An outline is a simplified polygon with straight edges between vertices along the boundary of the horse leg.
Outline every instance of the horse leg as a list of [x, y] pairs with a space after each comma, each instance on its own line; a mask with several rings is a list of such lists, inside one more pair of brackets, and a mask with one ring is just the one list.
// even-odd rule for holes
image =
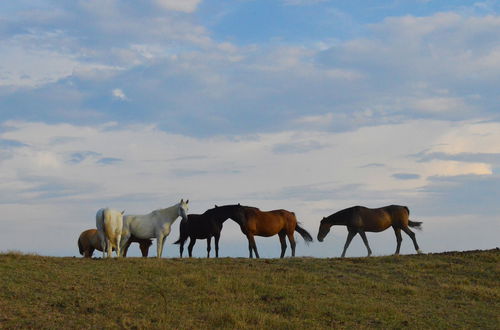
[[[122, 253], [123, 257], [126, 257], [128, 250], [131, 244], [130, 240], [129, 242], [128, 240], [121, 249], [122, 249]], [[124, 240], [125, 239], [122, 239], [122, 243]]]
[[292, 257], [295, 257], [295, 253], [296, 243], [294, 237], [294, 232], [290, 232], [292, 233], [288, 233], [288, 237], [290, 244], [292, 252]]
[[400, 251], [400, 248], [402, 240], [401, 232], [401, 228], [398, 228], [394, 227], [394, 231], [396, 236], [397, 243], [397, 247], [396, 250], [395, 255], [399, 255]]
[[101, 248], [102, 254], [102, 258], [105, 258], [106, 248], [106, 239], [103, 232], [99, 231], [98, 230], [98, 235], [99, 241]]
[[219, 256], [219, 244], [220, 234], [216, 234], [214, 237], [215, 243], [215, 248], [216, 258], [220, 257]]
[[252, 251], [255, 251], [256, 258], [260, 258], [258, 253], [254, 237], [252, 234], [247, 234], [247, 238], [249, 242], [249, 246], [250, 258], [253, 258]]
[[126, 233], [128, 234], [123, 234], [121, 235], [120, 244], [120, 248], [122, 252], [123, 250], [123, 256], [125, 257], [132, 242], [130, 240], [130, 233]]
[[167, 236], [163, 236], [161, 244], [160, 255], [160, 259], [162, 256], [163, 250], [165, 243], [165, 241]]
[[363, 241], [367, 249], [368, 253], [368, 257], [371, 256], [372, 252], [369, 246], [367, 238], [365, 232], [362, 230], [360, 230], [359, 233], [362, 238]]
[[413, 242], [415, 249], [419, 255], [420, 254], [423, 252], [419, 249], [419, 248], [418, 244], [416, 240], [415, 233], [412, 231], [407, 227], [403, 228], [402, 228], [404, 232], [408, 235], [409, 235]]
[[281, 245], [281, 253], [280, 258], [284, 258], [285, 252], [287, 247], [286, 242], [286, 233], [282, 231], [278, 233]]
[[106, 237], [107, 251], [107, 257], [110, 258], [112, 257], [112, 246], [111, 241], [107, 238]]
[[84, 257], [87, 258], [91, 258], [93, 253], [94, 249], [90, 248], [84, 251]]
[[182, 239], [179, 245], [180, 254], [180, 258], [184, 257], [183, 256], [183, 254], [185, 239], [183, 242]]
[[121, 246], [120, 248], [121, 235], [117, 235], [116, 238], [116, 251], [117, 257], [121, 257]]
[[[139, 246], [141, 251], [142, 257], [147, 257], [149, 246], [146, 245], [148, 244], [143, 244], [142, 242], [138, 244], [140, 245]], [[123, 256], [125, 257], [126, 255], [125, 254], [125, 250]]]
[[157, 258], [161, 258], [161, 255], [163, 247], [163, 239], [165, 238], [161, 234], [156, 237], [157, 245]]
[[192, 251], [194, 246], [196, 242], [196, 239], [191, 237], [190, 236], [190, 241], [188, 247], [189, 257], [192, 257]]
[[210, 256], [211, 246], [211, 237], [210, 237], [208, 238], [207, 239], [207, 258], [211, 257]]
[[346, 242], [344, 246], [344, 248], [341, 257], [344, 258], [345, 256], [346, 251], [350, 243], [354, 237], [357, 233], [356, 231], [349, 231], [348, 234]]

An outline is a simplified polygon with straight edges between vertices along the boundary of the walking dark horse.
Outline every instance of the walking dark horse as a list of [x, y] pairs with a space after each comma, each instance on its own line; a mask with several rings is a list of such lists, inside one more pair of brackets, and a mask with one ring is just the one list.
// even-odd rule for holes
[[402, 240], [401, 229], [412, 239], [416, 252], [421, 253], [414, 234], [409, 228], [410, 227], [421, 229], [422, 222], [417, 222], [409, 220], [409, 210], [406, 206], [392, 205], [383, 207], [372, 209], [361, 206], [355, 206], [342, 210], [322, 219], [319, 228], [317, 239], [321, 243], [330, 230], [331, 226], [336, 225], [342, 225], [347, 226], [348, 232], [347, 239], [341, 257], [344, 257], [347, 249], [354, 236], [359, 233], [368, 251], [368, 256], [372, 255], [365, 232], [380, 232], [392, 226], [396, 235], [397, 245], [395, 254], [399, 255]]
[[224, 206], [217, 206], [204, 212], [203, 214], [189, 214], [187, 218], [182, 220], [180, 224], [180, 238], [173, 244], [179, 244], [180, 254], [181, 259], [183, 255], [184, 245], [188, 237], [190, 238], [188, 249], [189, 257], [192, 257], [192, 251], [197, 239], [207, 239], [207, 258], [210, 258], [211, 244], [211, 240], [214, 236], [215, 246], [215, 251], [216, 257], [218, 257], [219, 249], [219, 244], [220, 234], [223, 227], [223, 223], [230, 218], [238, 222], [236, 219], [241, 219], [243, 216], [243, 210], [241, 205], [226, 205]]
[[270, 211], [262, 211], [254, 207], [242, 206], [244, 211], [244, 217], [234, 221], [237, 221], [242, 231], [247, 237], [249, 244], [249, 257], [254, 258], [252, 253], [254, 250], [256, 258], [259, 258], [254, 236], [258, 236], [269, 237], [278, 234], [281, 245], [281, 258], [283, 258], [287, 247], [286, 241], [287, 236], [291, 246], [292, 256], [295, 256], [295, 249], [296, 245], [294, 237], [295, 230], [302, 236], [306, 243], [313, 241], [311, 235], [303, 228], [299, 224], [294, 213], [283, 209]]

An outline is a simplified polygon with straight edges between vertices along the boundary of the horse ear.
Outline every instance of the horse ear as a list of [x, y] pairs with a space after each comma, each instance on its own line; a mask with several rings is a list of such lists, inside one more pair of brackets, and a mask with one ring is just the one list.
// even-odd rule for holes
[[183, 203], [183, 199], [181, 199], [180, 203], [182, 204]]
[[124, 210], [121, 212], [122, 216], [125, 212], [125, 210]]
[[215, 208], [217, 208], [218, 207], [215, 203]]
[[187, 205], [189, 203], [189, 199], [187, 199], [186, 202]]
[[239, 204], [238, 202], [238, 206], [241, 206], [240, 202]]

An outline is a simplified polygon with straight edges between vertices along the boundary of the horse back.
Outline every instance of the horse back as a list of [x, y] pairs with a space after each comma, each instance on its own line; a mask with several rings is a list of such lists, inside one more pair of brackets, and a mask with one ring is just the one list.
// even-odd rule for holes
[[128, 234], [128, 233], [142, 239], [147, 239], [155, 237], [156, 235], [155, 231], [156, 223], [155, 219], [147, 215], [125, 215], [123, 218], [123, 232]]
[[89, 251], [93, 249], [98, 249], [96, 250], [102, 251], [97, 229], [90, 229], [83, 231], [80, 235], [78, 240], [78, 244], [80, 253], [81, 254], [83, 255], [85, 251]]
[[384, 207], [372, 209], [364, 207], [358, 207], [356, 209], [358, 217], [355, 216], [355, 219], [360, 219], [357, 221], [361, 221], [365, 231], [374, 232], [382, 231], [392, 226], [399, 228], [407, 226], [409, 210], [404, 206], [394, 205], [384, 206]]
[[292, 231], [295, 229], [296, 222], [295, 215], [291, 212], [282, 209], [269, 211], [261, 211], [255, 208], [250, 208], [246, 214], [247, 230], [252, 231], [255, 235], [264, 236], [272, 236], [284, 229]]

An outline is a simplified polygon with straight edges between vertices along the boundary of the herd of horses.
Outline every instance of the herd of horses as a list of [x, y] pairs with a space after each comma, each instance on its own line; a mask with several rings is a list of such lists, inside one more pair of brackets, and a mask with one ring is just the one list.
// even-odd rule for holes
[[[233, 205], [216, 206], [200, 214], [188, 214], [189, 200], [183, 200], [167, 208], [155, 210], [146, 215], [124, 215], [124, 211], [105, 208], [98, 210], [96, 216], [96, 229], [89, 229], [82, 232], [78, 240], [79, 252], [85, 257], [91, 258], [95, 250], [102, 251], [102, 257], [112, 257], [112, 250], [119, 256], [125, 257], [132, 242], [139, 243], [143, 258], [147, 257], [149, 248], [152, 244], [151, 239], [155, 238], [157, 245], [157, 257], [161, 258], [165, 239], [170, 233], [172, 224], [180, 217], [180, 237], [174, 244], [179, 244], [180, 255], [182, 259], [185, 243], [189, 237], [188, 254], [192, 258], [192, 251], [197, 239], [207, 239], [207, 259], [210, 255], [212, 236], [215, 242], [215, 257], [219, 256], [219, 241], [224, 222], [229, 219], [237, 223], [248, 240], [249, 258], [259, 257], [254, 236], [268, 237], [278, 235], [281, 243], [281, 258], [284, 257], [287, 246], [287, 237], [291, 248], [291, 255], [295, 256], [296, 243], [294, 236], [295, 231], [299, 233], [307, 243], [312, 242], [313, 238], [299, 223], [294, 213], [283, 209], [262, 212], [259, 208], [237, 204]], [[352, 239], [359, 233], [368, 251], [368, 257], [372, 254], [365, 232], [380, 232], [392, 227], [395, 233], [397, 244], [395, 255], [399, 254], [402, 240], [401, 231], [403, 231], [411, 238], [417, 253], [421, 253], [413, 231], [409, 227], [420, 229], [423, 222], [409, 221], [409, 209], [405, 206], [392, 205], [373, 209], [360, 206], [356, 206], [341, 210], [321, 220], [317, 237], [321, 243], [334, 225], [347, 226], [348, 234], [342, 254], [345, 258], [346, 251]]]

